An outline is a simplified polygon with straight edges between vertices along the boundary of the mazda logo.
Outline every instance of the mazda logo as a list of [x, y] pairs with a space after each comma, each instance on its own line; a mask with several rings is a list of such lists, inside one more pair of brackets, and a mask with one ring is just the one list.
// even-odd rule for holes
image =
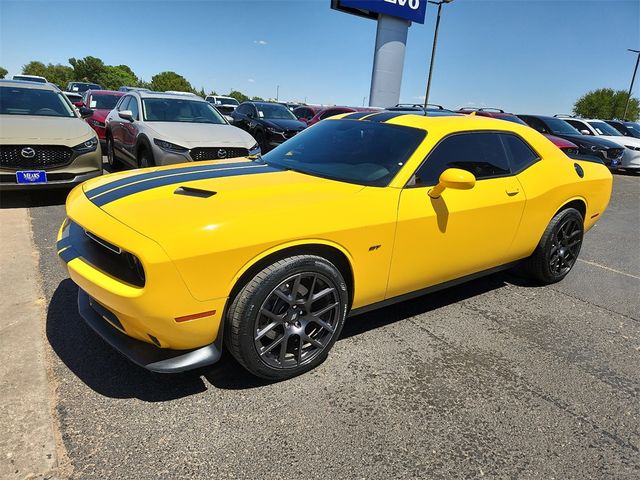
[[34, 149], [30, 147], [26, 147], [21, 150], [21, 155], [23, 158], [30, 159], [35, 157], [36, 153]]
[[227, 154], [227, 151], [223, 149], [219, 149], [217, 153], [218, 158], [226, 158]]

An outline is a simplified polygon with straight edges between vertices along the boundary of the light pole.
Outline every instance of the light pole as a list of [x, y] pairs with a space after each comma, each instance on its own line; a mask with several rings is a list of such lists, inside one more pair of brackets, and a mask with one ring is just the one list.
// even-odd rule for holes
[[443, 0], [437, 1], [429, 0], [427, 2], [438, 6], [437, 14], [437, 18], [435, 27], [434, 38], [432, 48], [429, 70], [426, 91], [424, 105], [425, 110], [427, 107], [429, 96], [434, 62], [436, 50], [437, 42], [441, 13], [441, 9], [443, 4], [450, 3], [454, 0]]
[[623, 116], [623, 120], [627, 121], [627, 117], [626, 119], [629, 104], [634, 83], [639, 63], [640, 63], [640, 52], [639, 50], [627, 49], [629, 51], [637, 54], [637, 59], [632, 77], [627, 99]]
[[277, 85], [277, 91], [276, 98], [276, 102], [279, 101], [279, 85]]

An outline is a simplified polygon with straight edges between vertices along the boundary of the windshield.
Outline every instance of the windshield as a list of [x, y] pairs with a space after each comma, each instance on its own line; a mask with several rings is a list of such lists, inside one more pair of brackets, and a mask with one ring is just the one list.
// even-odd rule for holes
[[144, 120], [148, 121], [167, 122], [200, 123], [221, 124], [227, 123], [219, 113], [208, 102], [183, 99], [151, 98], [142, 99]]
[[224, 105], [239, 105], [239, 103], [236, 99], [230, 98], [218, 98], [217, 101], [217, 103]]
[[426, 131], [403, 126], [353, 120], [329, 120], [321, 122], [297, 135], [263, 156], [264, 161], [269, 164], [316, 176], [362, 185], [385, 186], [391, 181], [425, 137]]
[[590, 121], [589, 123], [596, 131], [599, 135], [620, 136], [624, 136], [614, 128], [606, 123], [601, 121]]
[[278, 104], [256, 103], [255, 105], [257, 109], [259, 117], [267, 119], [280, 119], [297, 120], [294, 114], [286, 107], [282, 105]]
[[550, 129], [552, 134], [578, 135], [582, 135], [578, 130], [565, 121], [557, 118], [549, 117], [544, 120]]
[[624, 125], [629, 129], [633, 131], [637, 134], [640, 134], [640, 124], [633, 122], [625, 122]]
[[96, 109], [106, 109], [110, 110], [114, 108], [118, 101], [121, 97], [121, 95], [97, 95], [93, 94], [95, 95], [91, 95], [89, 108]]
[[101, 86], [96, 84], [86, 83], [73, 83], [71, 84], [71, 88], [70, 90], [74, 92], [80, 92], [82, 93], [90, 89], [94, 90], [98, 90], [101, 89]]
[[0, 114], [13, 115], [30, 115], [60, 117], [76, 117], [68, 101], [61, 92], [56, 91], [14, 87], [6, 87], [0, 87]]

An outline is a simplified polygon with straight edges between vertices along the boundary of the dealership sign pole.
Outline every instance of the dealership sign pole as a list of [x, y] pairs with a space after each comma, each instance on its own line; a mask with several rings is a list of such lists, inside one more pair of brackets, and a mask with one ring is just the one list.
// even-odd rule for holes
[[385, 108], [399, 103], [406, 44], [408, 29], [412, 22], [424, 24], [427, 0], [332, 0], [331, 8], [348, 13], [368, 18], [377, 19], [377, 31], [369, 100], [369, 106], [381, 107]]

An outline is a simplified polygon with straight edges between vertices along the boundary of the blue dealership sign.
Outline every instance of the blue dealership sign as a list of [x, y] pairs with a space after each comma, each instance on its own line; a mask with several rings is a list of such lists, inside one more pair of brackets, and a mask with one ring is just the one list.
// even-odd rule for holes
[[425, 17], [427, 0], [334, 0], [332, 3], [333, 8], [347, 10], [356, 9], [356, 12], [351, 11], [356, 14], [358, 10], [363, 12], [365, 16], [371, 16], [371, 13], [378, 14], [383, 14], [403, 19], [422, 24], [424, 23]]

